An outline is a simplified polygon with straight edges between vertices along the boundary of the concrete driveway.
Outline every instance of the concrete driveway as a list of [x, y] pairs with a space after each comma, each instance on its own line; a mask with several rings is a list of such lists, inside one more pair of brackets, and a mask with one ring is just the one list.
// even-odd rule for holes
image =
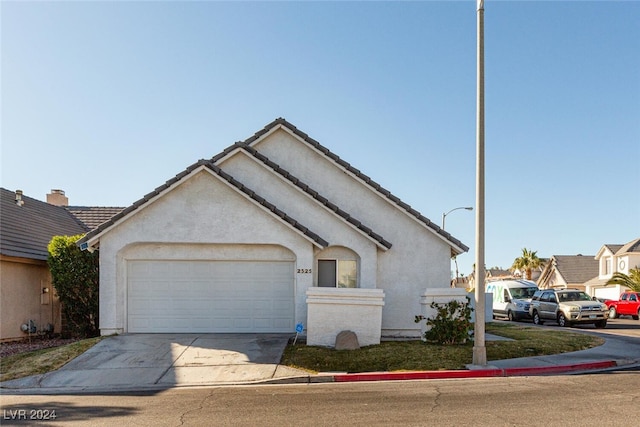
[[254, 383], [274, 379], [309, 375], [308, 373], [278, 365], [291, 334], [127, 334], [106, 338], [86, 352], [58, 370], [50, 373], [3, 383], [3, 387], [77, 390], [96, 389], [109, 390], [163, 388], [181, 386]]

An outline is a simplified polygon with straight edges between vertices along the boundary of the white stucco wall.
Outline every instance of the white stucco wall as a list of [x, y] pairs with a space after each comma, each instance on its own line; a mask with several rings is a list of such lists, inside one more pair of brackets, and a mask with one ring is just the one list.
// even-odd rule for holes
[[[312, 243], [229, 187], [207, 171], [203, 171], [188, 179], [168, 193], [151, 203], [103, 235], [100, 240], [100, 326], [103, 334], [126, 332], [126, 267], [127, 255], [138, 259], [143, 255], [154, 256], [183, 257], [187, 259], [202, 259], [208, 255], [219, 256], [220, 245], [231, 244], [235, 248], [233, 255], [238, 256], [238, 251], [242, 251], [242, 244], [246, 244], [246, 257], [254, 256], [260, 249], [254, 246], [275, 245], [293, 254], [297, 265], [312, 265], [314, 251]], [[296, 275], [296, 322], [306, 322], [305, 290], [312, 285], [311, 275]], [[168, 243], [176, 250], [172, 255], [164, 252], [163, 245]]]
[[376, 287], [385, 290], [385, 305], [383, 311], [383, 336], [415, 335], [417, 328], [413, 317], [420, 312], [420, 294], [426, 288], [449, 287], [450, 261], [450, 246], [424, 226], [377, 193], [365, 187], [363, 183], [346, 173], [323, 155], [319, 154], [287, 132], [281, 130], [271, 134], [253, 147], [303, 181], [392, 243], [393, 247], [387, 252], [378, 252], [378, 259]]
[[308, 288], [307, 293], [308, 314], [307, 339], [307, 345], [333, 347], [337, 336], [340, 332], [348, 330], [356, 334], [360, 346], [365, 346], [379, 344], [381, 339], [382, 308], [384, 304], [384, 291], [377, 289], [316, 288]]
[[[374, 241], [360, 232], [337, 215], [325, 208], [310, 196], [283, 179], [272, 171], [243, 152], [241, 152], [220, 165], [222, 169], [265, 198], [305, 226], [318, 233], [333, 246], [337, 246], [349, 248], [359, 256], [360, 266], [360, 288], [376, 288], [378, 252]], [[302, 268], [308, 268], [315, 272], [314, 264]]]

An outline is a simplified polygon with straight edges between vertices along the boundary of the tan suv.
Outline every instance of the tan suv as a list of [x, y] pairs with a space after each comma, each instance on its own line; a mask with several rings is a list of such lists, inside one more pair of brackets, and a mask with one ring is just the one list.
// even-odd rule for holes
[[607, 323], [608, 313], [606, 304], [595, 301], [585, 292], [574, 289], [547, 289], [534, 292], [529, 310], [534, 324], [543, 324], [543, 322], [548, 320], [556, 322], [562, 327], [569, 326], [580, 323], [592, 323], [598, 328], [605, 328]]

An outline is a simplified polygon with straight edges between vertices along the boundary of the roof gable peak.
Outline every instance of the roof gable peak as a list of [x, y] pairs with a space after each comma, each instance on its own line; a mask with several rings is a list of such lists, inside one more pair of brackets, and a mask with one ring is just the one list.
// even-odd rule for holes
[[227, 148], [219, 155], [213, 158], [212, 161], [218, 161], [230, 153], [237, 148], [256, 145], [258, 142], [278, 129], [284, 129], [320, 153], [333, 162], [346, 172], [353, 176], [379, 195], [408, 215], [412, 217], [426, 228], [451, 245], [452, 249], [453, 255], [469, 251], [467, 246], [437, 225], [375, 181], [347, 162], [289, 122], [285, 119], [280, 117], [268, 124], [262, 129], [246, 140], [235, 144]]

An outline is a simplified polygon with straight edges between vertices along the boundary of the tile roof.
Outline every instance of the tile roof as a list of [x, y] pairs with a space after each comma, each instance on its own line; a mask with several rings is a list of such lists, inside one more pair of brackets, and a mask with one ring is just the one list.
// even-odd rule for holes
[[249, 188], [215, 165], [209, 160], [200, 160], [190, 166], [185, 170], [163, 184], [114, 216], [90, 232], [77, 243], [82, 244], [87, 242], [116, 223], [118, 221], [136, 210], [184, 178], [197, 169], [203, 167], [207, 168], [258, 204], [300, 232], [320, 246], [326, 247], [330, 244], [325, 240], [298, 221], [289, 216], [284, 212]]
[[[282, 211], [261, 197], [228, 174], [220, 169], [215, 163], [237, 149], [242, 149], [262, 161], [278, 173], [298, 186], [325, 206], [375, 240], [384, 247], [391, 248], [391, 243], [387, 241], [357, 220], [306, 185], [278, 165], [259, 153], [251, 147], [252, 143], [280, 125], [285, 127], [297, 136], [340, 166], [354, 175], [367, 185], [413, 217], [454, 246], [464, 252], [469, 251], [467, 246], [394, 195], [361, 172], [282, 118], [278, 118], [244, 141], [236, 142], [211, 159], [198, 161], [153, 191], [109, 219], [87, 234], [79, 243], [86, 243], [114, 224], [120, 219], [131, 213], [200, 167], [206, 167], [258, 203], [263, 206], [321, 246], [329, 246], [328, 242], [297, 221], [289, 217]], [[452, 254], [457, 254], [452, 247]]]
[[555, 255], [551, 257], [551, 262], [558, 272], [564, 279], [567, 284], [582, 284], [590, 280], [599, 275], [599, 263], [593, 255], [577, 255], [573, 256], [559, 255]]
[[285, 127], [300, 138], [340, 166], [357, 177], [367, 185], [374, 190], [396, 205], [437, 234], [441, 236], [455, 246], [463, 250], [461, 252], [467, 252], [469, 248], [457, 239], [407, 204], [401, 200], [379, 184], [322, 145], [317, 141], [313, 139], [283, 118], [278, 118], [244, 141], [236, 143], [211, 160], [220, 158], [239, 146], [249, 146], [274, 128], [280, 125]]
[[376, 233], [370, 228], [366, 226], [360, 221], [343, 210], [323, 196], [317, 191], [312, 188], [253, 148], [249, 146], [241, 146], [240, 149], [244, 150], [270, 168], [275, 172], [309, 195], [325, 207], [362, 232], [373, 239], [381, 246], [387, 249], [391, 248], [392, 244]]
[[623, 246], [624, 245], [618, 244], [605, 244], [603, 246], [610, 250], [612, 254], [616, 254]]
[[76, 206], [65, 206], [65, 209], [69, 211], [73, 215], [83, 224], [86, 226], [87, 230], [91, 230], [97, 227], [104, 222], [110, 219], [124, 209], [123, 207], [98, 207]]
[[637, 239], [632, 241], [620, 247], [617, 251], [613, 251], [613, 253], [617, 256], [619, 256], [630, 253], [640, 253], [640, 238]]
[[22, 199], [25, 203], [21, 206], [16, 203], [15, 192], [0, 187], [0, 254], [7, 256], [18, 257], [37, 260], [45, 260], [49, 257], [47, 247], [52, 237], [58, 235], [75, 235], [85, 233], [88, 229], [63, 207], [56, 206], [23, 195]]
[[499, 269], [487, 269], [485, 273], [487, 277], [500, 277], [498, 278], [507, 277], [512, 277], [513, 273], [509, 270]]

